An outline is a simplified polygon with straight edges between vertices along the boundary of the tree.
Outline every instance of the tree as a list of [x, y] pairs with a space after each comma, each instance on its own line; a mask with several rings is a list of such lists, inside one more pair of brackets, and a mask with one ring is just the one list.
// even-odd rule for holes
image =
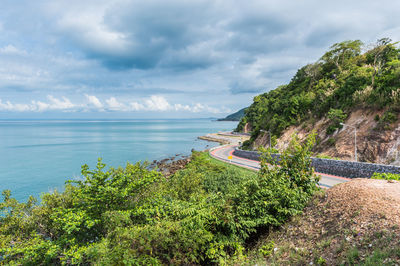
[[307, 76], [310, 77], [309, 90], [313, 84], [317, 79], [321, 71], [322, 70], [321, 65], [318, 61], [317, 63], [305, 65], [304, 70]]
[[383, 38], [378, 40], [374, 46], [367, 54], [367, 62], [369, 62], [372, 66], [374, 70], [372, 77], [371, 84], [373, 87], [375, 83], [375, 78], [378, 73], [380, 73], [381, 69], [388, 59], [387, 56], [391, 51], [395, 47], [391, 43], [392, 40], [389, 38]]
[[344, 122], [344, 120], [347, 116], [343, 111], [339, 109], [335, 109], [331, 108], [328, 113], [328, 117], [335, 125], [339, 125], [340, 123]]
[[322, 56], [321, 60], [327, 63], [332, 63], [336, 66], [339, 71], [339, 73], [342, 72], [343, 68], [348, 60], [360, 54], [361, 50], [361, 46], [364, 44], [359, 40], [352, 41], [348, 40], [350, 41], [346, 41], [332, 45], [330, 48], [331, 50], [327, 52]]

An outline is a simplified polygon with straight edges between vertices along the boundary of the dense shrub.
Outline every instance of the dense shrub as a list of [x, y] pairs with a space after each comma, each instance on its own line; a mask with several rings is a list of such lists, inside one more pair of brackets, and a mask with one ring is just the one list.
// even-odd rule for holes
[[391, 180], [395, 180], [400, 181], [400, 174], [384, 173], [374, 173], [371, 178], [374, 179], [378, 179]]
[[389, 129], [391, 124], [397, 121], [397, 118], [398, 116], [396, 112], [394, 112], [392, 108], [390, 108], [385, 112], [379, 120], [375, 129], [378, 130], [385, 130]]
[[12, 198], [9, 191], [3, 191], [3, 200], [0, 204], [0, 263], [36, 265], [45, 264], [97, 264], [101, 265], [144, 264], [197, 264], [224, 263], [228, 258], [232, 261], [244, 259], [244, 245], [251, 235], [261, 229], [281, 225], [291, 216], [300, 212], [317, 188], [310, 160], [311, 139], [302, 146], [294, 140], [287, 151], [282, 154], [281, 167], [270, 167], [266, 162], [272, 163], [270, 152], [264, 152], [261, 171], [257, 173], [214, 161], [205, 153], [193, 153], [191, 162], [185, 168], [167, 179], [158, 172], [147, 170], [144, 164], [129, 164], [124, 168], [104, 170], [105, 165], [100, 160], [96, 169], [90, 170], [85, 164], [82, 168], [83, 180], [67, 182], [64, 192], [44, 193], [40, 205], [31, 197], [27, 203], [20, 203]]
[[334, 138], [329, 138], [327, 141], [328, 145], [330, 146], [334, 146], [336, 143], [336, 139]]
[[251, 146], [252, 142], [249, 140], [245, 140], [242, 144], [241, 148], [245, 150], [249, 150]]

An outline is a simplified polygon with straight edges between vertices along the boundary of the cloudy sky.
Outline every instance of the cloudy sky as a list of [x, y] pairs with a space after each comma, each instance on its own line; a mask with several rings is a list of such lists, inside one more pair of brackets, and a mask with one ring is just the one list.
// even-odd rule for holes
[[188, 1], [162, 0], [1, 0], [0, 13], [0, 118], [97, 117], [145, 118], [168, 117], [220, 117], [249, 105], [255, 95], [272, 89], [289, 81], [298, 68], [308, 63], [316, 61], [333, 43], [351, 39], [359, 39], [366, 43], [371, 43], [382, 37], [389, 37], [396, 41], [400, 41], [400, 1], [341, 1], [249, 0], [245, 1], [193, 0]]

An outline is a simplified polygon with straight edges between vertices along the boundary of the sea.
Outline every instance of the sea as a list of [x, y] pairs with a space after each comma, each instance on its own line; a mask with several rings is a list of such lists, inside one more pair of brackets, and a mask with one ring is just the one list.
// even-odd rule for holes
[[[125, 166], [127, 162], [149, 161], [158, 160], [174, 156], [190, 155], [192, 149], [201, 150], [218, 145], [218, 143], [203, 141], [196, 138], [209, 133], [233, 130], [238, 122], [214, 121], [210, 119], [172, 119], [170, 120], [0, 120], [0, 191], [7, 189], [11, 190], [12, 196], [20, 201], [26, 201], [30, 195], [40, 199], [41, 193], [62, 190], [66, 181], [80, 179], [81, 166], [87, 163], [92, 170], [96, 165], [98, 158], [102, 158], [107, 167]], [[0, 198], [0, 202], [4, 199]]]

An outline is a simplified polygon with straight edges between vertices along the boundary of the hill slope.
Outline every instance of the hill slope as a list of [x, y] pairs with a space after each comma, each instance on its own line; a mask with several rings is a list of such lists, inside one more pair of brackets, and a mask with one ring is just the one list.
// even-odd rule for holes
[[[237, 131], [252, 131], [252, 139], [245, 144], [250, 148], [268, 144], [268, 134], [263, 131], [270, 131], [280, 148], [285, 147], [292, 133], [298, 132], [300, 136], [309, 134], [315, 128], [319, 139], [315, 151], [326, 155], [348, 159], [354, 157], [354, 127], [358, 128], [357, 152], [360, 161], [389, 162], [396, 160], [397, 140], [400, 135], [399, 115], [400, 109], [400, 50], [388, 38], [379, 40], [369, 51], [361, 52], [363, 45], [361, 41], [347, 41], [335, 44], [316, 62], [300, 68], [289, 84], [281, 86], [274, 90], [255, 97], [253, 103], [246, 111], [238, 126]], [[342, 128], [341, 123], [347, 124], [352, 127]]]
[[234, 113], [229, 115], [224, 118], [218, 119], [218, 121], [239, 121], [244, 117], [245, 113], [245, 110], [248, 108], [244, 108]]
[[278, 230], [261, 239], [253, 249], [253, 257], [259, 258], [254, 260], [254, 264], [263, 265], [318, 265], [394, 265], [400, 261], [399, 235], [400, 210], [399, 206], [400, 200], [399, 192], [400, 188], [400, 182], [395, 181], [364, 179], [356, 179], [349, 182], [340, 184], [328, 190], [323, 194], [316, 197], [304, 211], [304, 213], [293, 219]]

